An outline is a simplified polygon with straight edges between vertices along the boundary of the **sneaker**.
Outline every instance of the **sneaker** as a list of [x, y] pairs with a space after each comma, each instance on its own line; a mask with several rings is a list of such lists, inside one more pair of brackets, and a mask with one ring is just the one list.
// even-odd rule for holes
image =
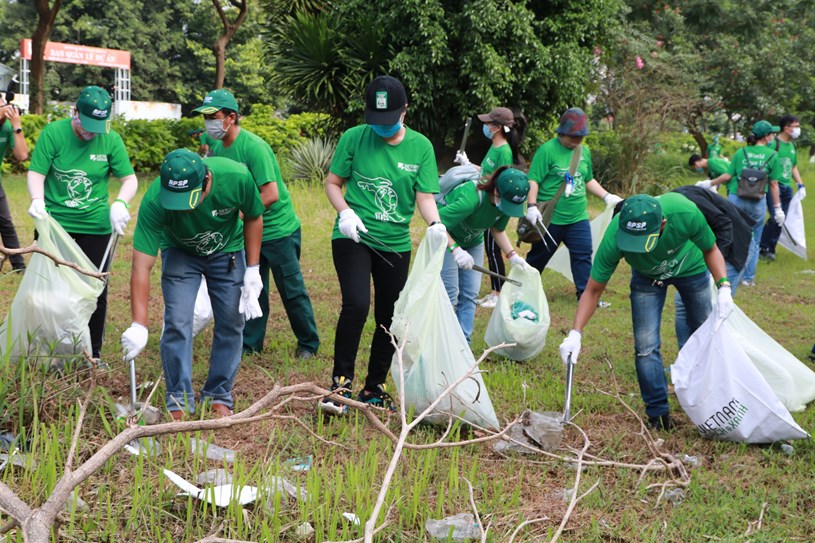
[[316, 353], [305, 349], [298, 348], [295, 353], [295, 358], [302, 360], [307, 360], [312, 358], [316, 356]]
[[761, 250], [759, 254], [759, 259], [766, 262], [772, 262], [776, 260], [776, 254], [773, 252], [768, 251], [764, 250]]
[[488, 308], [494, 308], [497, 304], [498, 296], [494, 294], [490, 293], [490, 294], [481, 299], [482, 300], [478, 302], [481, 307]]
[[665, 415], [649, 417], [648, 424], [648, 429], [656, 431], [673, 431], [674, 425], [669, 414], [665, 414]]
[[375, 390], [371, 392], [364, 390], [360, 391], [357, 397], [358, 401], [377, 408], [385, 409], [392, 412], [396, 412], [396, 406], [393, 399], [386, 391], [384, 384], [376, 385]]
[[741, 285], [747, 287], [755, 287], [756, 285], [755, 281], [754, 280], [750, 280], [744, 279], [743, 281], [742, 279]]
[[815, 351], [814, 351], [810, 353], [808, 355], [809, 360], [815, 362]]
[[[352, 398], [352, 381], [342, 376], [334, 376], [332, 384], [330, 387], [331, 392], [348, 399]], [[326, 412], [330, 414], [339, 415], [344, 415], [347, 411], [347, 406], [330, 398], [330, 396], [326, 396], [319, 401], [318, 406], [318, 410]]]

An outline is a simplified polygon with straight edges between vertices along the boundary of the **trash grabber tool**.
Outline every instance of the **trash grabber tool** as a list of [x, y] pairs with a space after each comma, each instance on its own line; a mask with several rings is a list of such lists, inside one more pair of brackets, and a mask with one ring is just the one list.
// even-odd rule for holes
[[129, 361], [130, 394], [131, 400], [131, 409], [134, 413], [137, 409], [137, 395], [136, 374], [135, 357]]
[[791, 234], [786, 225], [787, 224], [783, 224], [782, 226], [787, 235], [794, 246], [798, 246], [798, 244]]
[[360, 230], [359, 235], [367, 237], [390, 252], [395, 254], [399, 259], [402, 259], [402, 255], [374, 236], [367, 232], [361, 232]]
[[570, 422], [570, 407], [572, 391], [573, 375], [574, 363], [572, 363], [571, 356], [566, 366], [566, 384], [564, 405], [563, 422], [564, 424]]
[[522, 286], [522, 283], [516, 280], [507, 277], [497, 273], [478, 265], [473, 265], [472, 269], [481, 273], [486, 274], [499, 279], [503, 281], [511, 283], [517, 286]]
[[[532, 224], [536, 229], [541, 237], [541, 239], [548, 250], [548, 243], [546, 242], [546, 238], [544, 234], [548, 235], [554, 246], [556, 249], [557, 244], [553, 237], [542, 221], [539, 221], [540, 225], [540, 228], [537, 223]], [[540, 231], [542, 227], [543, 231]]]
[[[101, 262], [99, 268], [99, 272], [104, 272], [109, 266], [112, 262], [115, 256], [115, 253], [118, 242], [120, 236], [114, 231], [111, 235], [111, 237], [107, 246]], [[106, 276], [105, 282], [107, 283], [109, 276]]]
[[469, 134], [470, 129], [472, 122], [472, 117], [468, 117], [466, 121], [464, 130], [463, 135], [459, 149], [463, 153], [465, 150], [466, 144]]

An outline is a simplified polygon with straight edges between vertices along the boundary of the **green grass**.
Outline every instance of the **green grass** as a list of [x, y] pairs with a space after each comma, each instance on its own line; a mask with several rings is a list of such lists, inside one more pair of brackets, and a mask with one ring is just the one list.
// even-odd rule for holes
[[[344, 447], [327, 446], [293, 423], [268, 422], [197, 436], [238, 452], [233, 466], [209, 461], [191, 453], [184, 436], [161, 438], [162, 452], [152, 457], [134, 457], [121, 452], [77, 490], [90, 509], [70, 508], [60, 532], [63, 541], [193, 542], [223, 525], [222, 537], [260, 541], [292, 541], [294, 527], [307, 520], [315, 527], [317, 541], [360, 537], [363, 530], [342, 520], [342, 512], [354, 512], [364, 521], [372, 508], [393, 447], [359, 415], [325, 420], [317, 416], [313, 404], [292, 405], [289, 410], [319, 435]], [[679, 422], [679, 431], [665, 437], [665, 451], [699, 456], [703, 466], [691, 470], [692, 483], [682, 504], [656, 503], [656, 494], [643, 488], [664, 478], [649, 474], [638, 487], [639, 472], [618, 468], [590, 467], [584, 475], [581, 490], [601, 479], [599, 487], [578, 505], [561, 542], [742, 541], [750, 523], [757, 520], [766, 502], [761, 527], [750, 541], [809, 541], [815, 530], [811, 478], [815, 449], [809, 441], [796, 442], [792, 457], [777, 448], [708, 441], [699, 437], [672, 395], [672, 407]], [[470, 511], [466, 477], [472, 481], [481, 516], [493, 525], [488, 541], [505, 541], [520, 521], [545, 516], [550, 520], [524, 528], [515, 541], [538, 541], [553, 533], [567, 508], [559, 493], [573, 485], [575, 471], [553, 460], [498, 456], [486, 445], [405, 453], [387, 497], [394, 510], [382, 541], [407, 542], [430, 541], [424, 530], [425, 520]], [[615, 380], [621, 395], [638, 412], [643, 411], [634, 370], [627, 267], [622, 263], [603, 298], [612, 306], [598, 310], [585, 333], [583, 354], [576, 370], [572, 412], [593, 443], [589, 453], [620, 462], [647, 462], [651, 456], [637, 432], [640, 424], [615, 400], [595, 390], [614, 391]], [[237, 409], [245, 408], [274, 385], [311, 380], [328, 384], [340, 295], [331, 258], [330, 238], [334, 215], [321, 188], [292, 184], [292, 199], [303, 222], [303, 272], [314, 306], [322, 342], [318, 358], [303, 362], [292, 359], [296, 344], [276, 294], [271, 299], [272, 312], [264, 355], [245, 358], [235, 384]], [[32, 506], [43, 501], [62, 472], [78, 411], [76, 402], [88, 386], [82, 375], [49, 376], [24, 364], [0, 363], [0, 399], [5, 427], [30, 439], [29, 469], [6, 466], [0, 478]], [[542, 275], [552, 321], [546, 347], [536, 359], [518, 364], [497, 359], [486, 362], [484, 378], [501, 420], [512, 418], [526, 408], [557, 411], [563, 408], [564, 374], [556, 348], [570, 327], [575, 308], [573, 284], [548, 270]], [[756, 288], [739, 290], [736, 301], [749, 316], [802, 361], [815, 341], [813, 278], [810, 264], [781, 249], [774, 264], [759, 263]], [[130, 323], [128, 280], [134, 218], [120, 245], [111, 280], [107, 340], [102, 354], [113, 370], [102, 375], [82, 435], [77, 462], [84, 461], [118, 430], [109, 404], [129, 401], [128, 376], [120, 358], [119, 337]], [[176, 495], [178, 490], [161, 473], [165, 467], [191, 480], [201, 471], [224, 466], [238, 483], [259, 485], [276, 474], [305, 487], [311, 497], [306, 503], [276, 496], [267, 508], [265, 495], [254, 507], [219, 510]], [[156, 380], [161, 374], [158, 341], [162, 311], [158, 265], [154, 271], [148, 347], [137, 360], [139, 381]], [[3, 176], [22, 243], [33, 239], [23, 176]], [[211, 328], [195, 341], [194, 383], [199, 389], [205, 377], [211, 341]], [[671, 300], [663, 314], [663, 355], [667, 365], [676, 357]], [[0, 315], [6, 313], [21, 278], [0, 274]], [[478, 308], [473, 348], [477, 356], [486, 346], [482, 338], [490, 313]], [[286, 459], [312, 455], [314, 467], [306, 473], [292, 473], [281, 467]], [[362, 340], [357, 371], [363, 377], [373, 325], [369, 322]], [[815, 247], [815, 208], [810, 200], [804, 201], [810, 248]], [[439, 437], [435, 429], [421, 427], [411, 439], [426, 443]], [[815, 417], [811, 409], [793, 415], [802, 427], [812, 430]], [[574, 430], [567, 430], [564, 443], [579, 447], [582, 439]], [[416, 220], [412, 232], [417, 245], [425, 228]], [[815, 167], [803, 166], [804, 179], [815, 179]]]

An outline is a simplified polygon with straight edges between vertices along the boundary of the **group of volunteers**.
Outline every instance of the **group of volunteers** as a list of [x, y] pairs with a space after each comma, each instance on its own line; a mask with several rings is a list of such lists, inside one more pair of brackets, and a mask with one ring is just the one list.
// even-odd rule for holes
[[[668, 284], [677, 287], [686, 335], [698, 328], [712, 311], [710, 275], [718, 288], [718, 314], [725, 318], [733, 306], [730, 284], [749, 276], [750, 258], [757, 257], [762, 225], [754, 225], [748, 265], [732, 270], [701, 210], [690, 198], [674, 192], [658, 196], [636, 195], [625, 200], [605, 190], [594, 177], [589, 149], [581, 142], [589, 132], [587, 115], [577, 107], [563, 113], [555, 135], [537, 149], [527, 175], [518, 147], [522, 136], [512, 110], [500, 106], [478, 117], [491, 144], [477, 176], [454, 187], [438, 204], [434, 196], [441, 189], [434, 149], [429, 139], [404, 124], [409, 102], [402, 83], [389, 75], [372, 80], [365, 93], [365, 121], [340, 136], [325, 184], [326, 195], [337, 213], [330, 241], [342, 301], [336, 326], [330, 394], [318, 402], [318, 409], [337, 415], [346, 411], [340, 397], [353, 397], [356, 360], [373, 295], [374, 329], [365, 379], [356, 397], [371, 406], [395, 409], [385, 384], [395, 349], [388, 334], [397, 300], [407, 280], [412, 248], [410, 225], [416, 207], [429, 228], [443, 232], [448, 240], [441, 277], [466, 339], [471, 340], [482, 274], [472, 268], [486, 258], [492, 270], [504, 276], [503, 256], [513, 265], [543, 270], [561, 243], [568, 247], [578, 302], [573, 328], [559, 348], [565, 364], [577, 363], [584, 329], [620, 259], [632, 266], [631, 299], [637, 376], [651, 427], [669, 430], [667, 383], [660, 353], [660, 321]], [[219, 417], [233, 414], [232, 388], [243, 354], [262, 352], [267, 326], [271, 273], [297, 342], [296, 357], [307, 360], [316, 354], [321, 342], [300, 266], [301, 227], [272, 148], [261, 138], [240, 126], [239, 104], [230, 91], [220, 89], [209, 92], [196, 112], [204, 116], [205, 134], [191, 133], [201, 153], [179, 148], [168, 153], [141, 201], [134, 233], [130, 283], [132, 323], [121, 336], [125, 359], [132, 360], [147, 346], [151, 271], [160, 252], [165, 324], [159, 343], [166, 388], [166, 407], [175, 421], [195, 412], [196, 396], [192, 381], [193, 314], [192, 310], [202, 279], [206, 279], [215, 321], [208, 375], [198, 398]], [[32, 217], [56, 219], [98, 267], [112, 235], [123, 235], [130, 218], [129, 206], [138, 184], [121, 137], [110, 128], [111, 101], [106, 90], [88, 86], [79, 95], [71, 118], [50, 123], [43, 129], [33, 153], [28, 178]], [[723, 171], [712, 158], [692, 165], [718, 173], [711, 185], [737, 178], [743, 168], [768, 160], [773, 217], [783, 223], [782, 153], [789, 153], [785, 139], [774, 150], [769, 136], [775, 129], [763, 121], [754, 125], [751, 144]], [[534, 243], [525, 259], [513, 248], [505, 229], [514, 216], [544, 227], [547, 237]], [[587, 193], [619, 208], [593, 257]], [[101, 357], [107, 293], [102, 292], [90, 324], [94, 357]], [[745, 201], [728, 185], [733, 204], [758, 220], [758, 203]], [[115, 201], [108, 205], [108, 180], [111, 174], [122, 183]], [[538, 203], [556, 201], [551, 216], [543, 219]], [[16, 130], [20, 116], [1, 108]], [[455, 160], [471, 165], [462, 149]], [[500, 283], [492, 284], [492, 296], [499, 295]]]

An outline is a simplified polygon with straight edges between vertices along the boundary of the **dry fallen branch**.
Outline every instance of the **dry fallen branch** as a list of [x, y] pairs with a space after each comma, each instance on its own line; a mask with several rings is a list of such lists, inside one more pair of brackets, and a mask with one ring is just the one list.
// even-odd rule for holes
[[6, 248], [0, 241], [0, 254], [7, 256], [20, 255], [32, 253], [36, 253], [41, 254], [52, 260], [58, 266], [64, 266], [73, 269], [82, 274], [103, 280], [109, 275], [109, 272], [102, 273], [84, 269], [76, 264], [62, 259], [45, 250], [41, 249], [35, 242], [25, 248], [13, 249]]

